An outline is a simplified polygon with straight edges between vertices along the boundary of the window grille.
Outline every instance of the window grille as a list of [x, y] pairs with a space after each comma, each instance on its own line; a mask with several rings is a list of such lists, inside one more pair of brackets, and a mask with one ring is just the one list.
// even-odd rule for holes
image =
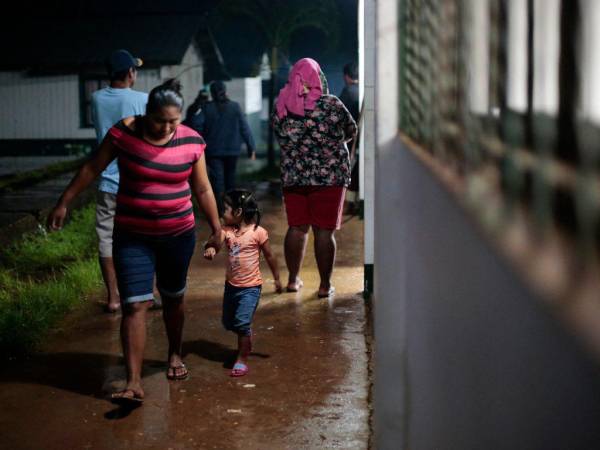
[[[476, 213], [485, 227], [537, 282], [538, 287], [555, 299], [571, 298], [584, 277], [590, 295], [600, 296], [598, 263], [600, 247], [600, 54], [596, 48], [600, 38], [600, 2], [592, 0], [400, 0], [400, 131], [409, 148], [416, 149], [438, 169], [461, 181], [456, 191], [465, 205]], [[547, 283], [550, 277], [561, 278]]]

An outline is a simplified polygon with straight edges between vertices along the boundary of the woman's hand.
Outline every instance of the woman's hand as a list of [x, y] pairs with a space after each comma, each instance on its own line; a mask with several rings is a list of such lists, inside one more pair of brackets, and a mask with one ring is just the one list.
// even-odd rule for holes
[[209, 247], [205, 249], [204, 254], [204, 258], [211, 260], [215, 257], [216, 253], [216, 249], [213, 247]]
[[52, 231], [57, 231], [62, 229], [67, 213], [67, 207], [61, 204], [57, 204], [53, 210], [49, 213], [47, 220], [47, 228]]
[[204, 257], [210, 260], [212, 260], [219, 251], [221, 247], [224, 240], [224, 234], [222, 230], [218, 230], [218, 232], [211, 235], [206, 243], [204, 247], [205, 248]]
[[108, 136], [102, 142], [98, 150], [93, 157], [83, 164], [71, 181], [61, 196], [57, 204], [47, 218], [47, 227], [52, 231], [60, 230], [63, 226], [67, 211], [67, 207], [71, 204], [72, 200], [91, 184], [94, 180], [108, 165], [117, 155], [117, 149]]

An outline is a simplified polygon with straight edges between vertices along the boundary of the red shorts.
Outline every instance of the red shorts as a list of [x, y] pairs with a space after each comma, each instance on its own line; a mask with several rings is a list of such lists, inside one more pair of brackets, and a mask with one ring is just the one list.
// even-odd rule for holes
[[324, 229], [335, 230], [340, 229], [342, 216], [342, 212], [346, 189], [344, 186], [300, 186], [296, 187], [287, 187], [283, 189], [283, 193], [288, 222], [288, 226], [312, 225]]

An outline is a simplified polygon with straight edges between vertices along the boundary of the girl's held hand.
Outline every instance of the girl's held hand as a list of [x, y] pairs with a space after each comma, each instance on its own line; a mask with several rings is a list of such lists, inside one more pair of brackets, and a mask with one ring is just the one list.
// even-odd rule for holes
[[209, 247], [205, 249], [204, 253], [204, 257], [209, 260], [211, 260], [215, 257], [216, 253], [216, 249], [213, 247]]
[[280, 294], [281, 293], [283, 292], [281, 281], [278, 279], [276, 280], [274, 280], [275, 288], [276, 292]]
[[224, 240], [224, 234], [225, 233], [220, 230], [215, 233], [211, 235], [206, 243], [205, 248], [205, 249], [212, 248], [215, 250], [215, 254], [219, 251], [221, 247]]
[[57, 205], [51, 212], [48, 216], [47, 221], [47, 225], [48, 229], [52, 231], [56, 231], [62, 229], [67, 212], [66, 206]]

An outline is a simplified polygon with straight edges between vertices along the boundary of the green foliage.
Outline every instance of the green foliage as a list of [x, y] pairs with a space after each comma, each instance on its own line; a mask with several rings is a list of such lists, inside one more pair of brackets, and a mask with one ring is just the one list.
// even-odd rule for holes
[[73, 213], [70, 223], [59, 233], [48, 233], [42, 228], [36, 232], [28, 234], [13, 246], [8, 248], [2, 258], [3, 265], [21, 275], [35, 275], [50, 274], [65, 269], [69, 264], [94, 255], [96, 251], [96, 236], [94, 232], [95, 209], [93, 204]]
[[94, 225], [94, 209], [92, 204], [73, 215], [72, 220], [61, 233], [46, 234], [42, 232], [31, 234], [7, 251], [3, 257], [4, 263], [0, 270], [0, 356], [20, 355], [34, 349], [48, 331], [70, 310], [83, 302], [86, 294], [100, 287], [101, 283], [100, 271], [95, 257], [96, 251]]
[[[298, 0], [228, 0], [220, 2], [214, 23], [219, 27], [219, 22], [225, 21], [229, 18], [240, 17], [255, 24], [260, 31], [262, 39], [256, 41], [264, 43], [264, 50], [269, 52], [271, 75], [269, 94], [269, 117], [271, 116], [275, 95], [277, 74], [282, 61], [289, 59], [290, 44], [296, 33], [309, 32], [316, 29], [323, 33], [324, 37], [323, 48], [329, 50], [335, 49], [340, 37], [339, 9], [335, 0], [321, 0], [309, 2]], [[271, 121], [269, 121], [270, 132], [268, 136], [268, 163], [269, 167], [274, 167], [275, 153], [274, 140]]]
[[[340, 13], [335, 0], [322, 0], [311, 2], [292, 0], [228, 0], [220, 4], [219, 11], [222, 16], [243, 17], [255, 23], [261, 31], [269, 50], [275, 49], [287, 54], [292, 38], [295, 33], [312, 28], [322, 31], [327, 41], [326, 45], [334, 48], [339, 39], [340, 29], [338, 19]], [[273, 70], [277, 69], [276, 61], [271, 61]]]

